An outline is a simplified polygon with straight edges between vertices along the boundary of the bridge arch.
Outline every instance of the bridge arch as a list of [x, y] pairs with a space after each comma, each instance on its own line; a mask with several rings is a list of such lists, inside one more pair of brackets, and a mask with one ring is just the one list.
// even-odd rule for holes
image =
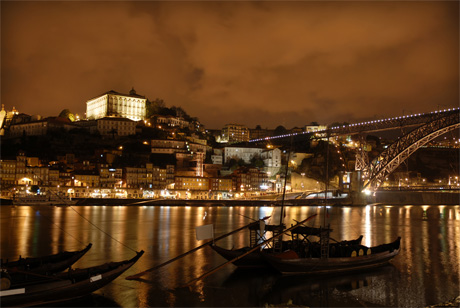
[[418, 149], [434, 139], [452, 130], [460, 128], [460, 115], [459, 110], [455, 110], [442, 117], [434, 120], [414, 130], [403, 136], [390, 146], [364, 168], [363, 173], [365, 178], [363, 187], [366, 189], [374, 189], [379, 187], [385, 178]]

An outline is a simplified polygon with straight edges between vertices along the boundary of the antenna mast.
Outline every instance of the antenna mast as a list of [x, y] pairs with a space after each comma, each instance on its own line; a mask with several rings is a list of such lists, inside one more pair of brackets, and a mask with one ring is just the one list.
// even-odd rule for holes
[[329, 234], [330, 230], [329, 226], [326, 226], [327, 206], [327, 198], [329, 179], [328, 173], [329, 163], [329, 133], [327, 133], [326, 154], [326, 176], [325, 189], [324, 212], [324, 218], [323, 223], [324, 229], [321, 230], [320, 238], [321, 246], [321, 259], [327, 259], [329, 255]]

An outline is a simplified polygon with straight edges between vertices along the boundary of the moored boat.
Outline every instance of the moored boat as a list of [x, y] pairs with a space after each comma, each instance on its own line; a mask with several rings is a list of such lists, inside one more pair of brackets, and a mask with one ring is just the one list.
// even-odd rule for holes
[[144, 251], [140, 251], [131, 259], [118, 262], [111, 262], [92, 267], [79, 269], [72, 269], [67, 272], [47, 276], [27, 282], [16, 283], [13, 279], [9, 288], [0, 291], [0, 299], [3, 307], [27, 306], [41, 305], [73, 299], [89, 294], [103, 287], [115, 279], [137, 262], [138, 259], [143, 255]]
[[385, 244], [373, 247], [368, 247], [360, 245], [355, 245], [354, 249], [341, 251], [343, 252], [336, 252], [325, 257], [320, 256], [316, 257], [306, 256], [302, 257], [294, 251], [290, 250], [279, 254], [262, 254], [263, 258], [274, 268], [283, 274], [335, 274], [366, 270], [382, 266], [386, 264], [400, 252], [400, 236], [396, 240], [391, 243]]
[[[323, 274], [340, 274], [349, 272], [362, 271], [382, 266], [386, 264], [400, 252], [400, 237], [391, 243], [381, 245], [373, 247], [368, 247], [358, 244], [332, 246], [331, 242], [329, 226], [326, 222], [329, 215], [327, 210], [328, 206], [328, 194], [324, 193], [324, 200], [323, 226], [318, 234], [320, 238], [319, 243], [312, 244], [306, 237], [299, 238], [298, 245], [295, 250], [291, 249], [277, 254], [264, 253], [260, 255], [274, 268], [283, 274], [312, 274], [316, 275]], [[329, 183], [329, 136], [327, 136], [325, 179], [325, 192], [327, 192]]]
[[[226, 249], [215, 244], [211, 245], [211, 248], [228, 261], [234, 260], [232, 263], [236, 266], [242, 268], [264, 268], [270, 266], [260, 255], [260, 250], [251, 253], [243, 257], [240, 257], [266, 239], [265, 238], [267, 232], [271, 232], [275, 235], [283, 231], [285, 227], [284, 225], [265, 225], [263, 221], [259, 221], [259, 223], [252, 224], [248, 227], [250, 234], [250, 242], [249, 246], [236, 249]], [[267, 250], [273, 251], [275, 246], [272, 242], [270, 246], [264, 247], [263, 250]]]
[[23, 196], [17, 197], [13, 199], [13, 205], [53, 205], [57, 206], [62, 205], [67, 205], [67, 206], [76, 204], [78, 200], [74, 199], [66, 198], [58, 196], [36, 195], [31, 195], [27, 196]]
[[42, 275], [58, 273], [68, 268], [80, 259], [85, 254], [89, 251], [92, 246], [91, 242], [84, 249], [77, 251], [63, 251], [56, 254], [46, 256], [21, 258], [15, 261], [11, 261], [1, 262], [1, 269], [7, 269], [10, 275], [15, 275], [40, 274]]
[[[275, 255], [283, 252], [276, 252], [271, 246], [258, 251], [255, 251], [241, 258], [238, 258], [251, 249], [251, 246], [235, 249], [226, 249], [215, 244], [211, 246], [213, 250], [223, 257], [228, 260], [236, 260], [231, 263], [240, 268], [265, 268], [271, 266], [261, 254], [271, 254]], [[281, 241], [282, 246], [281, 251], [291, 250], [295, 251], [299, 254], [303, 254], [306, 251], [315, 251], [319, 245], [317, 242], [312, 242], [308, 244], [308, 247], [300, 243], [300, 240], [291, 240], [287, 241]], [[350, 247], [361, 244], [363, 236], [361, 236], [352, 240], [348, 240], [330, 244], [331, 250], [345, 249], [345, 247]], [[299, 230], [296, 231], [295, 235], [302, 234], [307, 237], [310, 234], [303, 233]], [[307, 227], [310, 232], [316, 228]], [[295, 229], [290, 232], [294, 234]]]

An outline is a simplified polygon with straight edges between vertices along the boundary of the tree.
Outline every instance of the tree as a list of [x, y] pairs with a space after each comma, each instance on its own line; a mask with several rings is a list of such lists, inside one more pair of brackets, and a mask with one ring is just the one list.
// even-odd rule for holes
[[64, 109], [64, 111], [63, 109], [59, 115], [59, 117], [63, 118], [67, 118], [68, 119], [72, 122], [76, 121], [75, 120], [75, 117], [73, 113], [71, 113], [69, 109]]
[[349, 125], [349, 123], [347, 122], [334, 122], [331, 124], [327, 126], [330, 127], [339, 127]]
[[276, 136], [283, 135], [287, 133], [287, 131], [285, 127], [280, 125], [281, 126], [276, 127], [274, 131], [274, 136]]
[[164, 100], [159, 98], [157, 98], [153, 101], [147, 100], [146, 103], [146, 117], [149, 118], [156, 114], [161, 114], [161, 110], [166, 108], [167, 109], [165, 106]]
[[263, 160], [258, 156], [253, 156], [251, 159], [251, 165], [257, 168], [259, 168], [259, 169], [264, 167], [264, 165], [265, 165]]

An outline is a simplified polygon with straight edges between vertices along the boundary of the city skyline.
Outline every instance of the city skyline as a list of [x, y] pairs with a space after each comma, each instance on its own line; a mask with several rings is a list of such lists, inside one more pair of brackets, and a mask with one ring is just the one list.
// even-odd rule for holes
[[287, 2], [96, 2], [1, 2], [2, 25], [2, 102], [8, 110], [15, 106], [18, 111], [45, 116], [57, 115], [66, 107], [74, 113], [84, 114], [87, 100], [112, 89], [125, 94], [133, 87], [150, 100], [163, 99], [167, 107], [178, 106], [197, 118], [208, 128], [220, 128], [226, 123], [238, 123], [249, 127], [302, 126], [312, 121], [327, 124], [337, 121], [351, 122], [458, 107], [459, 95], [459, 73], [458, 2]]

